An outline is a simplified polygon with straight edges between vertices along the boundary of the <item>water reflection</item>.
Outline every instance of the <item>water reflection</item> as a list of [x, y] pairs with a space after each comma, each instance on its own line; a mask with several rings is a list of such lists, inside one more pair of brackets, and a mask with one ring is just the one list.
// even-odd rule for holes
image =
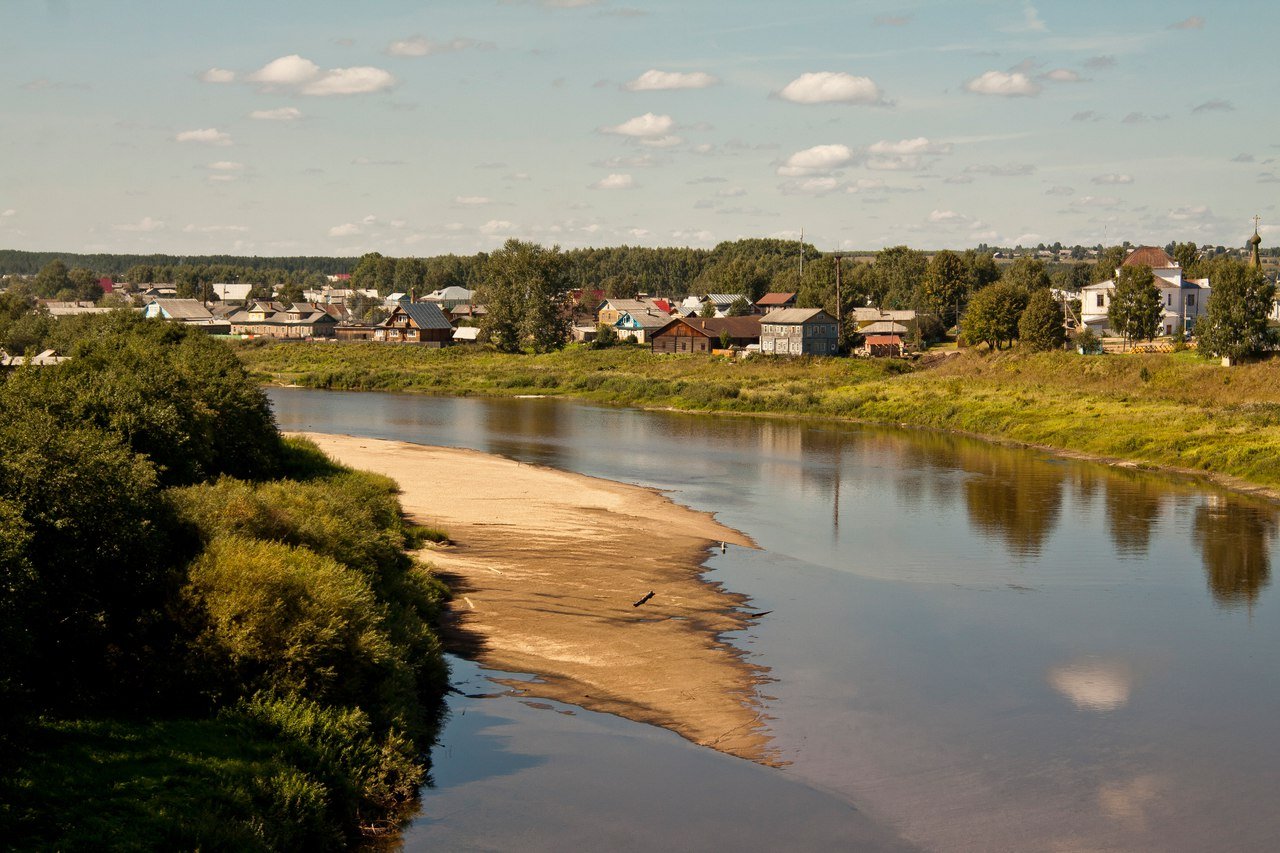
[[1269, 555], [1276, 532], [1275, 512], [1270, 508], [1256, 505], [1244, 500], [1210, 494], [1195, 510], [1190, 538], [1201, 551], [1210, 591], [1217, 602], [1225, 606], [1253, 606], [1262, 588], [1269, 584], [1270, 567]]
[[1104, 501], [1107, 529], [1118, 555], [1127, 558], [1145, 558], [1150, 546], [1152, 530], [1163, 511], [1163, 500], [1168, 493], [1168, 484], [1158, 484], [1147, 474], [1119, 469], [1112, 472], [1107, 479], [1104, 495]]
[[1132, 684], [1132, 676], [1128, 666], [1121, 662], [1100, 660], [1090, 658], [1055, 667], [1048, 672], [1048, 680], [1051, 686], [1069, 699], [1080, 709], [1101, 712], [1113, 711], [1126, 705], [1129, 701]]

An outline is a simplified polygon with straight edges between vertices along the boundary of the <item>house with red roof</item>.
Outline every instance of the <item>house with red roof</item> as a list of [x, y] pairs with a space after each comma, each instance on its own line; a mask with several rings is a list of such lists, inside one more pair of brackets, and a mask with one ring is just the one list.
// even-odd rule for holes
[[[1130, 253], [1122, 263], [1122, 268], [1145, 265], [1151, 268], [1162, 306], [1161, 334], [1172, 335], [1180, 326], [1190, 333], [1198, 319], [1206, 314], [1211, 289], [1209, 279], [1185, 279], [1180, 265], [1161, 248], [1143, 245]], [[1112, 332], [1108, 313], [1120, 271], [1119, 267], [1112, 279], [1081, 288], [1081, 323], [1099, 335]]]

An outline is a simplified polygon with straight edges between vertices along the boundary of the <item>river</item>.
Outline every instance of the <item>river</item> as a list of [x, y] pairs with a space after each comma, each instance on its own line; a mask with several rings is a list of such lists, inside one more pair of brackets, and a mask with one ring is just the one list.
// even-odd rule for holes
[[[566, 706], [500, 695], [453, 700], [419, 819], [404, 834], [407, 849], [679, 849], [1186, 850], [1269, 850], [1280, 835], [1280, 739], [1272, 735], [1280, 706], [1280, 673], [1272, 656], [1280, 646], [1269, 575], [1280, 519], [1272, 505], [1190, 480], [1063, 459], [953, 436], [832, 424], [647, 412], [552, 399], [485, 399], [274, 389], [270, 393], [281, 429], [343, 433], [481, 450], [525, 461], [660, 489], [750, 535], [761, 547], [711, 555], [709, 576], [771, 614], [730, 640], [771, 673], [763, 698], [785, 769], [770, 769], [692, 746], [668, 732]], [[457, 660], [454, 679], [473, 697], [500, 694], [471, 663]]]

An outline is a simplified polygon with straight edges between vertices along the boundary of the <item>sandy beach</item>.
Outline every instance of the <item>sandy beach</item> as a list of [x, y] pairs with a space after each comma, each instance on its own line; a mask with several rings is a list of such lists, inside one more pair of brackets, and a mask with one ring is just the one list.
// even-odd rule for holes
[[[752, 541], [706, 514], [683, 507], [652, 490], [521, 463], [474, 451], [327, 434], [306, 434], [327, 453], [344, 464], [392, 476], [401, 485], [404, 510], [418, 522], [445, 529], [455, 544], [422, 554], [439, 569], [454, 591], [449, 632], [454, 648], [492, 669], [537, 674], [539, 681], [507, 683], [530, 697], [552, 699], [670, 729], [698, 744], [765, 764], [776, 762], [755, 695], [766, 673], [716, 637], [749, 624], [744, 599], [702, 578], [701, 562], [719, 542], [752, 547]], [[654, 596], [639, 607], [632, 605], [651, 591]]]

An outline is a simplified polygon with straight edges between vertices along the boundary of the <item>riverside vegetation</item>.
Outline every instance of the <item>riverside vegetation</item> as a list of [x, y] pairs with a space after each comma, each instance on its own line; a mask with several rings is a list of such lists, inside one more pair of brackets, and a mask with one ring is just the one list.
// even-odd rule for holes
[[119, 312], [81, 320], [60, 330], [69, 361], [57, 367], [18, 369], [0, 383], [0, 834], [18, 849], [342, 849], [392, 822], [421, 784], [448, 673], [432, 626], [447, 592], [408, 552], [425, 538], [403, 519], [393, 481], [335, 465], [310, 442], [281, 438], [264, 395], [226, 346], [196, 331]]
[[1280, 363], [1267, 361], [1224, 368], [1189, 352], [1084, 358], [1072, 353], [968, 350], [928, 368], [914, 368], [901, 361], [821, 358], [731, 360], [694, 355], [656, 355], [636, 347], [595, 350], [576, 345], [548, 354], [501, 354], [481, 348], [422, 349], [371, 343], [313, 344], [252, 342], [236, 349], [248, 368], [262, 381], [318, 388], [418, 392], [449, 395], [516, 396], [534, 394], [575, 397], [603, 403], [710, 412], [821, 417], [952, 430], [1072, 452], [1235, 477], [1270, 488], [1280, 488]]

